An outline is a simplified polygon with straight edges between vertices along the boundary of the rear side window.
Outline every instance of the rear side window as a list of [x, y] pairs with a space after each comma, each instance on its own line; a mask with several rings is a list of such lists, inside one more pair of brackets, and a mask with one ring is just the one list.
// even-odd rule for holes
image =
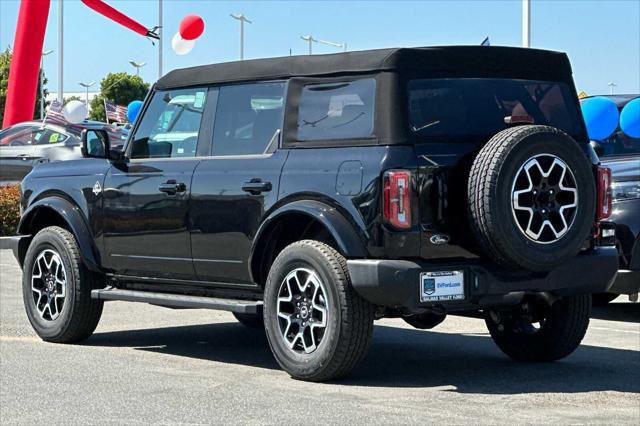
[[68, 136], [64, 134], [57, 132], [54, 130], [47, 130], [44, 134], [40, 135], [36, 143], [39, 145], [46, 145], [50, 144], [61, 143], [67, 140]]
[[376, 84], [374, 79], [363, 79], [355, 81], [307, 85], [303, 87], [299, 103], [297, 130], [297, 140], [305, 141], [352, 139], [359, 139], [371, 137], [374, 129], [375, 92]]
[[412, 132], [431, 141], [475, 141], [489, 138], [510, 125], [521, 124], [549, 125], [561, 129], [577, 139], [582, 139], [581, 116], [568, 84], [560, 82], [552, 82], [510, 79], [429, 79], [411, 80], [408, 85], [409, 111], [409, 122]]
[[284, 99], [286, 82], [266, 82], [240, 85], [224, 86], [220, 88], [215, 120], [212, 151], [212, 155], [218, 156], [263, 154], [281, 126], [283, 117]]
[[132, 141], [131, 158], [159, 158], [192, 157], [196, 156], [196, 151], [199, 131], [206, 102], [207, 88], [189, 88], [176, 90], [158, 91], [154, 94], [146, 111], [141, 117], [141, 121]]

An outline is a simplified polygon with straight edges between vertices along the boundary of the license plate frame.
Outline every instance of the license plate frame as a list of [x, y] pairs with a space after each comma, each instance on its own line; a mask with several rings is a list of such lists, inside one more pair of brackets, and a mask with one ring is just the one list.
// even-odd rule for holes
[[419, 281], [420, 301], [424, 303], [460, 301], [465, 300], [465, 288], [464, 271], [460, 270], [453, 270], [451, 271], [430, 271], [420, 273]]

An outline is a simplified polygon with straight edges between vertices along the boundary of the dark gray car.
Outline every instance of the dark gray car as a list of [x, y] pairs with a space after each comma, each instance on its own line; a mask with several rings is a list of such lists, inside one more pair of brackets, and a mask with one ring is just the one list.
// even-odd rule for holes
[[[607, 293], [593, 295], [594, 304], [603, 305], [611, 301], [620, 295], [629, 295], [631, 300], [637, 301], [640, 288], [640, 138], [634, 138], [627, 135], [618, 127], [612, 135], [604, 140], [591, 142], [603, 165], [610, 168], [612, 172], [612, 188], [613, 208], [610, 220], [616, 223], [616, 240], [620, 255], [620, 268], [616, 280]], [[638, 94], [606, 96], [615, 102], [620, 112], [631, 101], [640, 97]]]
[[80, 150], [81, 145], [80, 136], [83, 129], [108, 129], [110, 134], [111, 146], [116, 149], [124, 144], [128, 131], [121, 128], [114, 128], [104, 123], [87, 121], [78, 125], [63, 126], [49, 123], [44, 123], [37, 121], [20, 123], [0, 131], [0, 183], [18, 182], [30, 172], [32, 168], [42, 163], [82, 158]]

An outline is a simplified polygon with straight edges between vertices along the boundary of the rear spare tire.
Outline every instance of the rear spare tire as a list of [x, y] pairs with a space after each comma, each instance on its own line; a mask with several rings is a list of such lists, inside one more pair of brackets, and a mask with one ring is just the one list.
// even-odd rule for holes
[[483, 252], [498, 264], [511, 269], [525, 269], [533, 271], [545, 271], [553, 269], [576, 255], [590, 232], [594, 221], [596, 204], [595, 181], [591, 164], [582, 148], [568, 135], [553, 127], [532, 125], [510, 128], [496, 134], [479, 152], [472, 165], [468, 185], [468, 200], [470, 223], [479, 245]]

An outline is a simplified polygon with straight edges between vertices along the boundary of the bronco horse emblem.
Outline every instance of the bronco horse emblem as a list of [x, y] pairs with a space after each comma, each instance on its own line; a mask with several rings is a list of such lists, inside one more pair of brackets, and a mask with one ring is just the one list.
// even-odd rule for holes
[[102, 191], [101, 185], [100, 185], [99, 181], [95, 181], [97, 182], [94, 184], [92, 192], [94, 193], [94, 195], [98, 196]]

